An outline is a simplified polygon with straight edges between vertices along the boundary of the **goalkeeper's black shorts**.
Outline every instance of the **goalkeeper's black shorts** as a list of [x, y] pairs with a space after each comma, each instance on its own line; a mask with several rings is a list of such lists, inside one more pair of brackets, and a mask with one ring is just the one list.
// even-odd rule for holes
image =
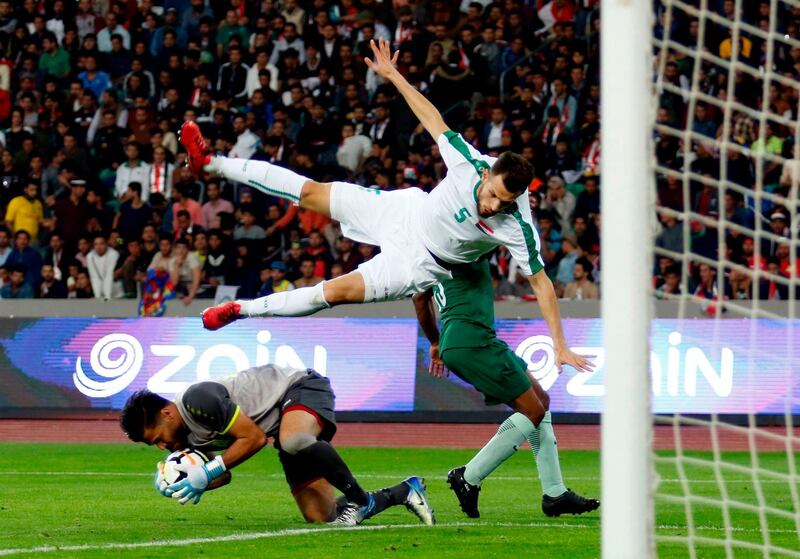
[[[302, 410], [314, 416], [322, 429], [318, 439], [327, 441], [331, 441], [337, 429], [335, 419], [334, 409], [335, 397], [328, 378], [324, 377], [315, 371], [309, 370], [309, 374], [290, 386], [279, 405], [281, 410], [281, 415], [294, 410]], [[294, 495], [310, 484], [322, 478], [317, 466], [309, 461], [287, 453], [281, 449], [277, 436], [274, 443], [287, 481]]]

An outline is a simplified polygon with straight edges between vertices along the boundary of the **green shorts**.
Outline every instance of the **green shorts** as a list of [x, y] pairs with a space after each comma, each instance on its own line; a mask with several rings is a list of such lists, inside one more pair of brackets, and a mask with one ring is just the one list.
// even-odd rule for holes
[[459, 348], [445, 348], [441, 350], [441, 357], [447, 367], [465, 381], [472, 385], [483, 394], [487, 406], [511, 402], [532, 386], [528, 375], [526, 362], [514, 353], [505, 342], [495, 339], [490, 345], [481, 347]]

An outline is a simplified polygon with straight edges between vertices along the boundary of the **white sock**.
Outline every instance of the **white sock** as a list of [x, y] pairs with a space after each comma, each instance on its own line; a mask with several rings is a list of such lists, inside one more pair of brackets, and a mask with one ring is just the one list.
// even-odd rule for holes
[[235, 302], [241, 306], [240, 314], [245, 317], [296, 316], [304, 316], [312, 314], [330, 306], [325, 299], [323, 289], [323, 281], [315, 286], [277, 293], [253, 300], [239, 300]]
[[523, 414], [516, 412], [503, 422], [496, 433], [467, 465], [463, 475], [466, 482], [472, 485], [478, 485], [504, 462], [515, 454], [519, 445], [536, 429], [532, 422]]
[[559, 460], [557, 442], [554, 432], [550, 412], [548, 411], [534, 432], [527, 436], [536, 461], [543, 493], [551, 497], [557, 497], [568, 490], [563, 481]]
[[267, 162], [245, 159], [222, 157], [212, 157], [210, 161], [204, 168], [207, 172], [215, 173], [227, 178], [251, 186], [269, 195], [285, 198], [295, 203], [299, 203], [303, 185], [310, 180], [288, 169]]

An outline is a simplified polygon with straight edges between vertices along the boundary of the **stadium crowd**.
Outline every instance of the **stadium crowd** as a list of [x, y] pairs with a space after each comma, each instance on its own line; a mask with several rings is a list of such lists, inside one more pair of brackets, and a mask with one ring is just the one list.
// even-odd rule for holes
[[[342, 237], [337, 223], [240, 184], [190, 174], [176, 134], [185, 118], [197, 121], [219, 154], [281, 163], [317, 180], [347, 179], [375, 189], [432, 188], [446, 171], [435, 145], [394, 90], [363, 64], [371, 38], [387, 37], [399, 51], [399, 70], [441, 109], [448, 123], [487, 155], [512, 148], [534, 163], [536, 171], [530, 198], [541, 236], [541, 254], [561, 296], [580, 300], [599, 297], [599, 0], [461, 0], [124, 0], [0, 0], [0, 216], [0, 296], [4, 298], [137, 298], [149, 269], [165, 270], [185, 303], [214, 295], [217, 285], [238, 285], [241, 299], [312, 284], [352, 271], [377, 250]], [[788, 234], [788, 211], [778, 206], [753, 213], [745, 195], [733, 190], [720, 205], [717, 189], [694, 180], [688, 209], [684, 207], [682, 179], [668, 172], [659, 173], [658, 202], [677, 211], [692, 210], [710, 218], [724, 209], [728, 218], [746, 228], [765, 212], [773, 231]], [[665, 126], [682, 127], [687, 118], [690, 58], [675, 53], [666, 68], [658, 118]], [[720, 154], [713, 147], [722, 130], [722, 113], [711, 104], [696, 104], [692, 129], [710, 140], [692, 142], [690, 169], [719, 178]], [[759, 141], [757, 122], [743, 113], [730, 132], [753, 152], [791, 153], [793, 132], [777, 124]], [[682, 289], [713, 290], [713, 268], [693, 267], [691, 285], [683, 286], [674, 260], [658, 258], [653, 282], [663, 297]], [[497, 298], [529, 297], [529, 287], [505, 249], [491, 256]], [[678, 138], [657, 132], [658, 159], [662, 167], [682, 173], [685, 156]], [[657, 246], [683, 253], [683, 224], [674, 216], [663, 215]], [[717, 242], [714, 228], [692, 220], [691, 250], [714, 259]], [[774, 84], [769, 97], [778, 114], [797, 116], [797, 92]], [[755, 178], [751, 155], [741, 155], [738, 165], [728, 160], [728, 178], [752, 189]], [[728, 258], [745, 263], [753, 243], [732, 233]], [[777, 243], [760, 264], [786, 273], [784, 244]], [[709, 72], [701, 85], [711, 95], [725, 95], [725, 75]], [[706, 33], [707, 49], [731, 56], [730, 37]], [[753, 108], [761, 102], [757, 87], [741, 84], [742, 102]], [[672, 22], [691, 49], [696, 21]], [[800, 49], [793, 49], [780, 60], [795, 77], [800, 65]], [[756, 66], [765, 46], [744, 38], [742, 47]], [[727, 283], [734, 297], [750, 295], [733, 271]], [[799, 13], [780, 20], [787, 34], [797, 37]], [[765, 169], [780, 190], [786, 182], [779, 164]], [[760, 26], [764, 1], [747, 16]], [[716, 8], [723, 15], [734, 2], [726, 0]]]
[[[719, 0], [708, 4], [723, 20], [701, 22], [686, 10], [675, 8], [668, 19], [666, 10], [657, 8], [656, 38], [669, 40], [668, 52], [656, 83], [659, 96], [654, 137], [658, 175], [657, 198], [660, 211], [654, 282], [657, 296], [667, 298], [686, 293], [707, 301], [709, 313], [717, 312], [713, 301], [742, 299], [787, 300], [800, 268], [792, 263], [792, 240], [797, 234], [797, 185], [800, 178], [800, 145], [798, 141], [798, 85], [800, 81], [800, 49], [795, 45], [800, 37], [800, 7], [766, 1], [741, 3], [741, 14], [733, 0]], [[688, 262], [691, 282], [681, 283], [681, 254], [692, 253]], [[695, 73], [695, 53], [701, 49], [708, 54]], [[691, 141], [685, 140], [684, 131], [691, 133]], [[770, 17], [773, 4], [777, 12]]]

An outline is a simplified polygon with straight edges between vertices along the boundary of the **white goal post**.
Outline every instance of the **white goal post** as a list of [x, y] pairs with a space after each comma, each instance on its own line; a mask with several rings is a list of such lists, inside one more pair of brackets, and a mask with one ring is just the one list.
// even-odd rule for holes
[[650, 405], [650, 382], [648, 373], [651, 294], [649, 280], [652, 258], [650, 216], [653, 186], [650, 141], [651, 131], [652, 79], [651, 26], [652, 3], [648, 0], [603, 0], [601, 11], [601, 111], [602, 177], [601, 268], [603, 335], [606, 354], [605, 379], [606, 393], [602, 417], [602, 555], [604, 559], [647, 559], [654, 554], [652, 535], [651, 452], [652, 420]]

